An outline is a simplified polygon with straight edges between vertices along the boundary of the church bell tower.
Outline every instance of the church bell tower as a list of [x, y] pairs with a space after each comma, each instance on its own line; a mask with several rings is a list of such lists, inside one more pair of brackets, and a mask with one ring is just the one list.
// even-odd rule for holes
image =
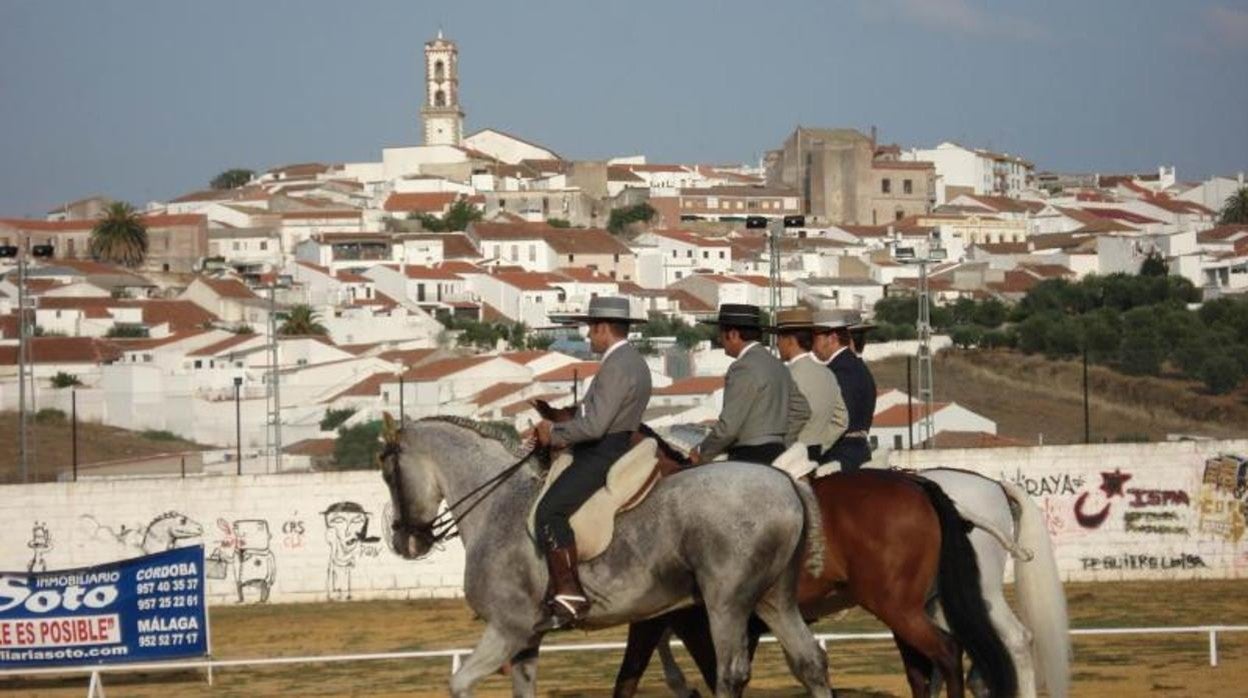
[[455, 43], [445, 39], [439, 29], [437, 38], [425, 44], [425, 61], [426, 93], [425, 102], [421, 109], [425, 145], [460, 145], [463, 137], [463, 113], [459, 107], [458, 54]]

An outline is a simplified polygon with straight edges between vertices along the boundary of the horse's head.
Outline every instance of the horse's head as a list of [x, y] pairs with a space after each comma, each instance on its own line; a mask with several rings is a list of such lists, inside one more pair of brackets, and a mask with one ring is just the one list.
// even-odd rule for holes
[[381, 434], [382, 448], [378, 457], [383, 478], [389, 489], [394, 517], [388, 539], [391, 549], [405, 559], [418, 559], [428, 554], [436, 541], [433, 526], [443, 495], [429, 454], [422, 449], [409, 447], [405, 442], [404, 430], [398, 425], [389, 413], [384, 413]]

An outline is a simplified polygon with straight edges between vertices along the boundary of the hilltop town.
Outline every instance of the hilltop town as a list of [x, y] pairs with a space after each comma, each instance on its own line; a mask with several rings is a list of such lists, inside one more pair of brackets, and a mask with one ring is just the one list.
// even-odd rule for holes
[[[466, 133], [456, 44], [440, 35], [424, 46], [425, 102], [419, 107], [419, 145], [382, 148], [376, 161], [290, 164], [221, 173], [208, 188], [128, 209], [100, 195], [66, 203], [40, 219], [0, 217], [0, 244], [26, 252], [26, 269], [19, 275], [15, 257], [0, 258], [0, 410], [17, 410], [23, 391], [29, 410], [76, 410], [79, 419], [220, 446], [195, 467], [246, 472], [349, 466], [339, 436], [373, 424], [383, 412], [414, 418], [442, 413], [505, 423], [522, 431], [536, 417], [530, 399], [569, 405], [592, 382], [597, 365], [576, 330], [563, 323], [598, 295], [626, 296], [636, 316], [651, 317], [641, 336], [655, 388], [647, 420], [656, 425], [702, 422], [716, 417], [728, 359], [697, 326], [724, 302], [854, 309], [882, 326], [866, 358], [915, 353], [911, 309], [923, 274], [934, 305], [952, 314], [935, 347], [1009, 345], [1068, 357], [1089, 349], [1091, 339], [1064, 341], [1059, 330], [1007, 333], [1008, 314], [1036, 288], [1090, 288], [1089, 279], [1146, 273], [1173, 281], [1159, 300], [1193, 308], [1220, 298], [1242, 298], [1248, 287], [1248, 225], [1219, 223], [1225, 203], [1245, 190], [1243, 173], [1190, 183], [1170, 166], [1143, 173], [1061, 174], [1039, 170], [1031, 158], [961, 143], [894, 144], [874, 129], [795, 127], [767, 150], [761, 162], [746, 164], [652, 162], [641, 154], [591, 161], [564, 158], [555, 149], [493, 127]], [[936, 397], [934, 428], [951, 445], [1007, 444], [992, 418]], [[886, 448], [909, 447], [919, 413], [901, 390], [880, 395], [873, 443]], [[143, 229], [147, 243], [130, 264], [99, 242], [103, 221]], [[1248, 367], [1208, 368], [1223, 357], [1192, 357], [1191, 376], [1234, 389]], [[1117, 354], [1127, 328], [1092, 350], [1148, 372], [1166, 359]], [[959, 308], [999, 313], [994, 322], [958, 316]], [[24, 358], [18, 344], [24, 318], [29, 334]], [[1200, 316], [1209, 328], [1224, 320]]]

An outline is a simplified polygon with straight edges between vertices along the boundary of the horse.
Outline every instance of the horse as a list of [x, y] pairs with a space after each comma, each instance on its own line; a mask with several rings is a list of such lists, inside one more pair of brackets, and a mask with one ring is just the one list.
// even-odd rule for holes
[[[750, 676], [746, 623], [753, 611], [766, 621], [781, 644], [792, 673], [812, 696], [831, 697], [825, 655], [804, 623], [796, 603], [797, 575], [804, 558], [817, 568], [817, 559], [803, 555], [804, 547], [823, 548], [814, 499], [782, 471], [729, 462], [714, 469], [692, 469], [661, 479], [639, 505], [617, 517], [613, 541], [601, 555], [580, 565], [582, 582], [594, 604], [580, 626], [589, 629], [631, 622], [697, 603], [705, 605], [716, 652], [716, 696], [740, 696]], [[473, 652], [450, 679], [452, 696], [470, 696], [476, 683], [510, 661], [514, 696], [535, 696], [538, 652], [547, 615], [543, 601], [548, 577], [525, 523], [541, 484], [533, 474], [522, 470], [533, 454], [522, 454], [496, 430], [459, 417], [429, 417], [397, 427], [389, 415], [384, 416], [380, 470], [391, 496], [393, 518], [386, 542], [398, 556], [418, 560], [457, 530], [465, 549], [465, 601], [487, 625]], [[443, 501], [449, 502], [445, 515], [438, 516]]]
[[[896, 471], [869, 470], [818, 478], [812, 483], [821, 517], [823, 563], [817, 573], [804, 568], [799, 580], [798, 601], [807, 620], [859, 604], [888, 625], [905, 660], [908, 680], [915, 695], [927, 695], [933, 665], [938, 669], [950, 696], [962, 696], [961, 647], [965, 647], [994, 696], [1014, 695], [1017, 681], [1010, 655], [992, 624], [979, 587], [979, 572], [964, 522], [947, 496], [935, 484]], [[618, 698], [633, 696], [652, 654], [667, 636], [669, 626], [685, 643], [710, 686], [716, 679], [706, 618], [699, 609], [691, 609], [631, 624], [625, 653], [613, 694]], [[935, 626], [926, 608], [934, 582], [941, 590], [953, 636]], [[539, 400], [532, 404], [544, 418], [559, 422], [573, 416], [570, 408], [556, 409]], [[717, 471], [723, 464], [714, 463], [682, 472]], [[751, 651], [762, 628], [751, 627]], [[679, 453], [669, 445], [662, 444], [664, 452]]]
[[[976, 526], [970, 535], [979, 567], [981, 592], [989, 610], [992, 625], [1005, 642], [1018, 676], [1019, 695], [1028, 698], [1036, 695], [1038, 688], [1045, 688], [1053, 698], [1066, 697], [1069, 689], [1069, 651], [1067, 611], [1064, 596], [1043, 514], [1022, 489], [1007, 481], [998, 481], [973, 472], [948, 467], [916, 471], [918, 475], [939, 485], [961, 511], [973, 512]], [[713, 678], [713, 667], [705, 666], [704, 633], [697, 618], [685, 613], [673, 626], [706, 676]], [[658, 648], [668, 686], [679, 696], [693, 695], [667, 643], [668, 633], [659, 638]], [[1015, 582], [1023, 620], [1016, 618], [1004, 596], [1003, 581], [1006, 558], [1015, 557]], [[928, 692], [937, 691], [942, 675], [905, 650], [901, 653], [909, 675], [927, 670], [931, 675]], [[928, 610], [942, 629], [949, 629], [940, 595], [930, 601]], [[984, 685], [978, 666], [972, 663], [970, 684], [977, 696], [993, 695]], [[631, 647], [625, 653], [640, 653], [644, 649]], [[617, 691], [617, 695], [632, 695], [626, 691]], [[803, 607], [809, 618], [810, 609]]]

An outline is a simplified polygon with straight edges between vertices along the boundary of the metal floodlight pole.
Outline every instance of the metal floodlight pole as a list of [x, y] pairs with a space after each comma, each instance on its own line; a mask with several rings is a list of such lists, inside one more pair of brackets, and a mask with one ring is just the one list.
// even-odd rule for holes
[[19, 386], [19, 464], [21, 483], [27, 483], [29, 479], [28, 467], [26, 373], [28, 333], [26, 307], [25, 278], [26, 269], [25, 248], [29, 245], [21, 245], [17, 255], [18, 277], [18, 308], [19, 342], [18, 360], [19, 366], [18, 382]]
[[76, 482], [78, 478], [78, 427], [77, 410], [76, 387], [71, 390], [71, 439], [72, 469], [73, 481]]
[[923, 403], [924, 413], [921, 418], [920, 434], [925, 449], [934, 446], [934, 421], [933, 410], [934, 404], [933, 372], [930, 343], [931, 332], [930, 317], [930, 301], [927, 272], [927, 265], [930, 260], [925, 256], [917, 260], [920, 273], [918, 311], [918, 371], [920, 399]]
[[237, 475], [242, 476], [241, 436], [241, 414], [240, 391], [242, 381], [242, 377], [234, 377], [234, 396], [236, 408], [236, 467]]
[[[773, 219], [768, 226], [769, 270], [769, 302], [771, 318], [773, 324], [780, 304], [780, 288], [779, 247], [784, 228], [783, 219]], [[777, 333], [769, 333], [769, 343], [772, 349], [776, 349]]]
[[279, 367], [279, 346], [277, 334], [275, 292], [277, 283], [276, 276], [269, 287], [269, 308], [270, 342], [269, 346], [270, 362], [270, 373], [269, 380], [272, 399], [271, 406], [270, 420], [272, 424], [272, 448], [274, 471], [281, 471], [281, 455], [282, 447], [281, 424], [280, 376]]

